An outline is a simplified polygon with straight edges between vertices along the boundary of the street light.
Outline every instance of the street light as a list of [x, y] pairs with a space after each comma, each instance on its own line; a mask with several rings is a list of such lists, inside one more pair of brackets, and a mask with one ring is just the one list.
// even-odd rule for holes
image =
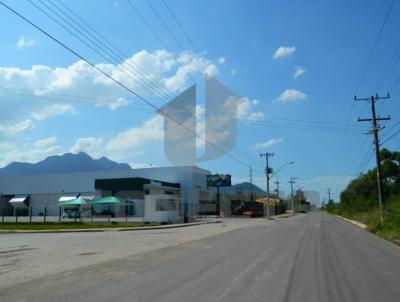
[[293, 161], [289, 161], [284, 164], [276, 171], [271, 175], [271, 178], [274, 176], [286, 166], [292, 164], [296, 163]]
[[[292, 164], [294, 164], [294, 161], [289, 161], [285, 163], [269, 177], [272, 178], [274, 176], [286, 166]], [[277, 192], [278, 202], [279, 200], [279, 182], [278, 180], [276, 181], [277, 185]], [[276, 207], [275, 210], [276, 211]], [[274, 213], [276, 214], [276, 212]]]

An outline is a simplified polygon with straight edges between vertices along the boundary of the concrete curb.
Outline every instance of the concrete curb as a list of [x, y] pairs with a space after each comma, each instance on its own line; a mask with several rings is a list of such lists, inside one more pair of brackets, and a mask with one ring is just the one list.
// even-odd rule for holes
[[364, 224], [360, 222], [353, 220], [337, 215], [334, 215], [337, 217], [345, 221], [354, 225], [363, 229], [367, 229], [368, 228], [367, 225]]
[[194, 226], [209, 224], [220, 223], [224, 222], [220, 220], [218, 221], [210, 221], [196, 222], [183, 224], [178, 224], [164, 225], [144, 227], [139, 227], [117, 228], [103, 228], [81, 229], [69, 229], [47, 230], [0, 230], [0, 234], [21, 233], [63, 233], [96, 232], [110, 232], [129, 231], [152, 230], [169, 229], [176, 228], [180, 228]]

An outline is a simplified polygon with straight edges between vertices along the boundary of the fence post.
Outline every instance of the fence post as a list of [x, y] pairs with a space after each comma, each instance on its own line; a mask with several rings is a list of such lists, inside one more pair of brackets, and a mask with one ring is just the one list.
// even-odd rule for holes
[[78, 210], [75, 206], [73, 213], [74, 213], [74, 223], [78, 222], [77, 221], [77, 218]]
[[46, 223], [47, 209], [46, 205], [44, 208], [44, 223]]
[[60, 205], [59, 210], [59, 222], [61, 222], [62, 211], [62, 207]]
[[30, 223], [32, 223], [32, 208], [30, 205], [30, 210], [29, 217], [30, 215], [29, 222]]
[[5, 209], [3, 206], [2, 211], [2, 223], [4, 223]]
[[126, 204], [125, 207], [125, 221], [127, 224], [128, 220], [128, 204]]
[[17, 208], [13, 209], [15, 210], [15, 223], [18, 223], [18, 209]]
[[93, 222], [93, 219], [94, 207], [95, 206], [91, 205], [91, 222]]

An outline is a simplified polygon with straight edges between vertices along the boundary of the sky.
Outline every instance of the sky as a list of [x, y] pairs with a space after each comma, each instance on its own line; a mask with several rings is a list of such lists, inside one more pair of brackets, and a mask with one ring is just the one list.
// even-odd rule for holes
[[[164, 153], [163, 118], [147, 102], [159, 108], [192, 85], [197, 84], [198, 114], [204, 112], [204, 74], [211, 75], [242, 97], [238, 103], [236, 144], [227, 156], [197, 164], [213, 173], [231, 173], [234, 182], [249, 181], [249, 165], [253, 168], [253, 182], [265, 189], [265, 158], [260, 158], [259, 153], [274, 153], [269, 163], [276, 171], [290, 160], [295, 162], [282, 168], [273, 178], [281, 180], [281, 189], [289, 191], [289, 177], [298, 177], [294, 188], [319, 191], [322, 198], [326, 197], [326, 189], [330, 188], [335, 200], [351, 179], [373, 167], [372, 138], [366, 134], [371, 124], [357, 122], [357, 117], [369, 117], [371, 113], [368, 102], [353, 102], [354, 95], [365, 98], [372, 94], [391, 95], [389, 100], [378, 102], [377, 111], [380, 116], [390, 115], [393, 120], [382, 122], [382, 142], [397, 130], [391, 128], [400, 118], [399, 102], [400, 90], [400, 35], [400, 4], [398, 0], [286, 1], [266, 1], [212, 0], [196, 1], [158, 0], [79, 1], [75, 0], [10, 1], [1, 0], [71, 49], [126, 86], [139, 97], [120, 87], [93, 67], [5, 8], [0, 4], [0, 168], [14, 161], [35, 162], [55, 154], [85, 152], [96, 158], [104, 156], [116, 161], [129, 163], [132, 167], [171, 166]], [[382, 146], [399, 150], [399, 136], [387, 140]]]

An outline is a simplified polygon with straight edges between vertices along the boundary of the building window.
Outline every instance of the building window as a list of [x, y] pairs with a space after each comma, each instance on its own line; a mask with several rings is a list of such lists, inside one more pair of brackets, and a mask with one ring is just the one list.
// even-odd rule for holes
[[156, 211], [177, 211], [177, 200], [175, 199], [157, 199], [156, 202]]
[[144, 189], [144, 193], [145, 195], [149, 195], [150, 193], [149, 189]]
[[165, 194], [168, 195], [174, 195], [174, 192], [172, 191], [165, 191]]

